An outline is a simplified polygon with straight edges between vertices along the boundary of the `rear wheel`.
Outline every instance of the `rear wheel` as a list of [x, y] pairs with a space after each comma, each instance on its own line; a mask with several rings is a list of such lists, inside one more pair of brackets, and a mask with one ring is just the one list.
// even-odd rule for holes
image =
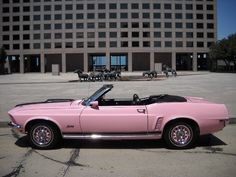
[[176, 122], [174, 123], [169, 125], [166, 129], [164, 133], [164, 139], [169, 148], [181, 149], [185, 149], [193, 147], [193, 146], [196, 142], [198, 134], [197, 136], [197, 133], [196, 128], [188, 123], [184, 122]]
[[54, 147], [58, 144], [60, 137], [60, 135], [56, 127], [53, 125], [49, 123], [36, 123], [38, 124], [34, 124], [30, 129], [29, 134], [30, 138], [30, 142], [32, 146], [38, 149], [50, 149]]

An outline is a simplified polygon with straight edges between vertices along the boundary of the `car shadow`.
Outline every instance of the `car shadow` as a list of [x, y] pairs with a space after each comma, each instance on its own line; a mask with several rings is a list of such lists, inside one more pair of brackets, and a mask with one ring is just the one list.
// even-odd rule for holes
[[[59, 147], [55, 148], [57, 149], [66, 148], [74, 149], [72, 148], [89, 149], [154, 149], [167, 148], [163, 140], [159, 139], [161, 140], [119, 140], [115, 141], [107, 140], [62, 140]], [[198, 143], [197, 142], [197, 147], [209, 147], [221, 145], [227, 145], [227, 144], [215, 136], [211, 134], [209, 135], [205, 135], [200, 137]], [[28, 140], [28, 136], [23, 136], [16, 141], [15, 144], [20, 147], [30, 147], [29, 141]]]

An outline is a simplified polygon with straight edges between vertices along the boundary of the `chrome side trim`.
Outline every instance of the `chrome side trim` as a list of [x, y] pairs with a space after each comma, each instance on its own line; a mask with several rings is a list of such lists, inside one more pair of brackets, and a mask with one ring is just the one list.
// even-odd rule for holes
[[98, 139], [113, 140], [130, 139], [157, 139], [161, 138], [161, 132], [157, 132], [159, 133], [143, 134], [111, 134], [66, 134], [62, 135], [64, 139]]
[[21, 126], [12, 122], [9, 122], [8, 125], [9, 126], [13, 128], [17, 128], [18, 129], [23, 128]]

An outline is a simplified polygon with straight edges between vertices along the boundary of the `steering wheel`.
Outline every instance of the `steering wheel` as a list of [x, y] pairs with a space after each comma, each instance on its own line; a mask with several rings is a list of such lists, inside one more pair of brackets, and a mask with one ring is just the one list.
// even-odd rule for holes
[[140, 99], [138, 95], [137, 94], [133, 94], [133, 100], [134, 104], [139, 104], [141, 100]]

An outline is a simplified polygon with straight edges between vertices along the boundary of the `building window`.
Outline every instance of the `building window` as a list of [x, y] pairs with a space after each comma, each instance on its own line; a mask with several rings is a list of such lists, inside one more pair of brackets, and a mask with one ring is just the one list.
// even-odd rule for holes
[[[20, 26], [19, 25], [13, 25], [13, 31], [19, 31], [20, 30]], [[3, 26], [3, 31], [5, 31]], [[8, 28], [8, 31], [9, 31], [9, 28]], [[9, 27], [9, 26], [8, 26]]]
[[128, 41], [121, 41], [121, 47], [128, 47]]
[[148, 41], [143, 41], [143, 47], [150, 47], [150, 42]]
[[62, 24], [60, 23], [56, 24], [54, 24], [54, 29], [58, 30], [61, 29], [62, 29]]
[[44, 11], [51, 11], [51, 6], [49, 5], [45, 5], [44, 7]]
[[55, 33], [54, 36], [55, 39], [61, 39], [62, 38], [62, 34], [60, 33]]
[[30, 12], [30, 6], [24, 6], [23, 8], [23, 12]]
[[54, 19], [57, 20], [61, 20], [62, 19], [62, 15], [60, 14], [55, 14]]
[[10, 45], [8, 44], [3, 44], [3, 46], [5, 50], [9, 50], [10, 49]]
[[203, 14], [196, 14], [196, 18], [199, 19], [203, 19]]
[[83, 4], [77, 4], [76, 7], [77, 10], [83, 10], [84, 9]]
[[197, 4], [196, 6], [196, 10], [203, 10], [203, 5], [201, 4]]
[[51, 28], [51, 24], [44, 24], [44, 30], [50, 30]]
[[214, 15], [212, 14], [207, 14], [207, 19], [213, 20], [214, 19]]
[[182, 38], [183, 37], [183, 33], [181, 32], [176, 32], [175, 34], [176, 38]]
[[65, 33], [65, 38], [68, 39], [72, 39], [73, 37], [73, 33]]
[[161, 41], [154, 41], [154, 47], [161, 47]]
[[117, 38], [117, 32], [110, 32], [110, 38]]
[[120, 5], [120, 9], [128, 9], [128, 4], [126, 3], [121, 3]]
[[9, 17], [2, 17], [2, 21], [5, 22], [9, 22], [10, 21]]
[[207, 38], [214, 38], [214, 33], [207, 33]]
[[123, 38], [127, 38], [128, 36], [128, 32], [121, 32], [121, 37]]
[[154, 13], [153, 16], [154, 19], [160, 19], [161, 17], [161, 13]]
[[13, 35], [13, 40], [15, 41], [16, 40], [20, 40], [20, 35]]
[[98, 42], [98, 46], [99, 48], [103, 48], [106, 47], [106, 42], [104, 41], [100, 41], [102, 42]]
[[61, 11], [62, 9], [62, 5], [55, 5], [54, 7], [55, 11]]
[[51, 39], [51, 34], [49, 33], [44, 33], [44, 39]]
[[128, 13], [120, 13], [120, 18], [123, 19], [127, 19], [128, 17]]
[[94, 19], [95, 18], [95, 14], [93, 13], [88, 13], [87, 15], [87, 19]]
[[143, 22], [143, 28], [150, 28], [150, 23], [148, 22]]
[[154, 3], [153, 5], [153, 9], [161, 9], [161, 4], [159, 3]]
[[44, 15], [44, 20], [51, 20], [51, 15]]
[[37, 30], [40, 30], [41, 28], [40, 29], [40, 24], [35, 24], [34, 23], [33, 28], [35, 31]]
[[121, 22], [120, 25], [121, 28], [128, 28], [128, 22]]
[[[13, 12], [17, 12], [15, 13], [20, 12], [20, 7], [13, 7]], [[9, 10], [9, 7], [8, 9], [7, 7], [8, 11], [5, 9], [7, 8], [4, 8], [3, 11], [3, 13], [7, 13], [10, 11]]]
[[191, 4], [186, 4], [185, 8], [186, 6], [186, 10], [193, 10], [193, 5]]
[[165, 32], [165, 38], [172, 38], [172, 32]]
[[99, 32], [98, 35], [99, 38], [106, 38], [106, 32]]
[[186, 32], [186, 37], [189, 38], [193, 38], [193, 32]]
[[54, 48], [62, 48], [62, 43], [58, 42], [54, 43]]
[[20, 16], [13, 16], [13, 22], [17, 22], [20, 21]]
[[76, 29], [83, 29], [84, 28], [84, 24], [82, 23], [76, 23]]
[[93, 32], [87, 32], [87, 38], [95, 38], [95, 33]]
[[33, 18], [34, 21], [40, 21], [42, 19], [40, 17], [42, 16], [38, 15], [34, 15]]
[[9, 41], [10, 37], [9, 39], [9, 35], [3, 35], [3, 41]]
[[83, 48], [84, 47], [84, 43], [82, 42], [77, 42], [76, 45], [77, 48]]
[[199, 48], [204, 47], [204, 42], [197, 42], [197, 47]]
[[176, 13], [175, 15], [175, 19], [182, 19], [182, 13]]
[[135, 19], [139, 18], [139, 13], [132, 13], [131, 16], [134, 20]]
[[161, 32], [154, 32], [154, 37], [157, 38], [161, 38]]
[[65, 7], [66, 10], [73, 10], [73, 5], [71, 4], [67, 4]]
[[172, 7], [171, 4], [164, 4], [164, 9], [167, 9], [165, 10], [170, 9], [170, 11]]
[[29, 40], [30, 39], [30, 35], [28, 34], [23, 34], [23, 40]]
[[106, 23], [105, 22], [102, 22], [98, 23], [98, 28], [106, 28]]
[[197, 29], [203, 29], [204, 28], [204, 24], [202, 23], [197, 23]]
[[144, 19], [149, 19], [150, 18], [150, 14], [148, 13], [144, 13], [142, 14]]
[[65, 45], [66, 48], [73, 48], [73, 43], [71, 42], [66, 42]]
[[116, 3], [112, 3], [110, 4], [109, 5], [109, 9], [117, 9]]
[[207, 23], [207, 29], [214, 29], [214, 24], [212, 23]]
[[165, 47], [172, 47], [172, 42], [170, 41], [165, 41]]
[[132, 47], [139, 47], [139, 41], [132, 41]]
[[139, 28], [139, 22], [132, 22], [132, 28]]
[[143, 32], [143, 37], [145, 38], [149, 38], [150, 36], [150, 32]]
[[112, 19], [116, 19], [117, 18], [117, 14], [115, 13], [109, 13], [109, 18]]
[[30, 44], [26, 43], [28, 44], [23, 44], [23, 49], [30, 49]]
[[23, 16], [23, 21], [30, 21], [30, 16]]
[[99, 13], [98, 16], [99, 19], [105, 19], [106, 17], [106, 13]]
[[94, 4], [87, 4], [87, 9], [90, 10], [94, 10], [95, 8]]
[[33, 36], [34, 40], [39, 40], [40, 38], [40, 34], [34, 34]]
[[186, 45], [186, 47], [193, 47], [193, 42], [187, 42]]
[[159, 22], [154, 22], [154, 28], [161, 28], [161, 23]]
[[193, 19], [193, 14], [191, 13], [187, 13], [186, 15], [186, 19]]
[[110, 47], [113, 48], [113, 47], [117, 47], [117, 42], [115, 41], [110, 41]]
[[27, 31], [30, 30], [30, 25], [23, 25], [23, 31]]
[[117, 28], [117, 23], [113, 22], [110, 22], [109, 24], [109, 28]]
[[197, 38], [204, 38], [204, 33], [202, 32], [197, 32]]
[[41, 47], [40, 43], [34, 43], [33, 46], [34, 49], [40, 49]]
[[93, 42], [87, 42], [87, 47], [90, 48], [94, 48], [95, 47], [95, 43]]
[[135, 38], [139, 38], [139, 32], [132, 32], [132, 37]]
[[131, 9], [139, 9], [139, 4], [137, 3], [132, 3], [131, 5]]
[[176, 47], [183, 47], [183, 42], [181, 41], [176, 41]]
[[143, 3], [142, 6], [143, 9], [150, 9], [150, 4], [148, 3]]
[[172, 18], [172, 14], [170, 13], [165, 13], [164, 16], [165, 14], [165, 19], [171, 19]]
[[165, 24], [165, 28], [172, 28], [172, 23], [170, 22], [166, 22]]
[[214, 10], [214, 6], [212, 5], [207, 5], [207, 10]]
[[17, 49], [16, 50], [20, 49], [20, 45], [18, 44], [13, 44], [13, 49]]
[[98, 9], [106, 9], [106, 4], [102, 3], [103, 4], [98, 4]]
[[95, 28], [95, 24], [93, 23], [87, 23], [87, 28], [90, 29], [94, 29]]
[[65, 18], [66, 20], [70, 20], [73, 19], [73, 14], [65, 14]]
[[80, 13], [76, 14], [76, 19], [84, 19], [84, 17], [83, 13]]
[[175, 4], [175, 9], [178, 10], [182, 10], [182, 4]]

